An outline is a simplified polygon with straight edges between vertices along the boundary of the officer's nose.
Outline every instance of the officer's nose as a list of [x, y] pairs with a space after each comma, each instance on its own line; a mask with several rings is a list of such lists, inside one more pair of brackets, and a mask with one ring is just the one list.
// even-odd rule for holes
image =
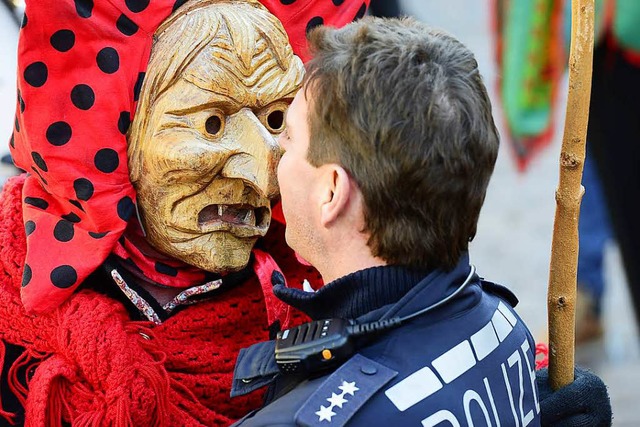
[[277, 179], [277, 166], [281, 156], [281, 152], [275, 138], [262, 124], [252, 111], [248, 108], [244, 108], [227, 119], [226, 130], [227, 135], [234, 135], [237, 139], [235, 153], [230, 156], [221, 172], [223, 177], [243, 179], [262, 191], [267, 197], [272, 198], [279, 194]]

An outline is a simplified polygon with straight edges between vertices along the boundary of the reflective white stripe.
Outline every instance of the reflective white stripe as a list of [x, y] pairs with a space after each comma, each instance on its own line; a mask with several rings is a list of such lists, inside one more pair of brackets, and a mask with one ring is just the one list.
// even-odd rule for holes
[[493, 316], [491, 321], [495, 329], [497, 335], [501, 343], [507, 337], [513, 328], [513, 327], [499, 310], [496, 310]]
[[471, 346], [467, 339], [449, 350], [434, 360], [432, 363], [446, 384], [451, 382], [470, 369], [476, 364], [475, 358], [472, 351]]
[[504, 315], [512, 326], [515, 326], [517, 322], [517, 319], [509, 308], [501, 301], [500, 301], [498, 306], [498, 310]]
[[491, 322], [489, 322], [481, 329], [470, 337], [470, 339], [478, 361], [482, 360], [496, 348], [499, 346], [499, 342]]
[[[494, 313], [490, 322], [469, 337], [470, 341], [464, 340], [435, 359], [432, 364], [435, 369], [445, 383], [450, 383], [473, 367], [477, 362], [482, 360], [495, 350], [510, 333], [517, 322], [517, 318], [504, 303], [499, 302], [498, 308]], [[385, 394], [400, 411], [404, 411], [441, 389], [443, 385], [436, 375], [429, 367], [425, 366], [385, 391]], [[433, 416], [423, 420], [423, 424], [435, 420]], [[496, 408], [492, 407], [493, 412]]]
[[403, 380], [401, 382], [386, 390], [385, 394], [400, 411], [404, 411], [442, 388], [443, 386], [431, 369], [426, 366]]

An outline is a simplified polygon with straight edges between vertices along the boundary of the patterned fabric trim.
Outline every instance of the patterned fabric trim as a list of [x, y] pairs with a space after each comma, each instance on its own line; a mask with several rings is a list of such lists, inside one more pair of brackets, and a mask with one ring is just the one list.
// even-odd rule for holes
[[[112, 278], [118, 287], [123, 293], [149, 321], [158, 324], [162, 323], [160, 317], [147, 301], [134, 290], [130, 288], [124, 279], [116, 269], [112, 269], [110, 272]], [[173, 312], [178, 306], [195, 304], [197, 301], [191, 300], [192, 297], [203, 294], [218, 289], [222, 284], [222, 279], [217, 279], [198, 286], [192, 287], [181, 292], [173, 299], [162, 307], [167, 315]]]
[[181, 305], [189, 305], [199, 302], [197, 301], [190, 300], [191, 297], [204, 294], [217, 289], [222, 285], [222, 279], [217, 279], [198, 286], [192, 287], [183, 291], [172, 300], [164, 305], [163, 308], [168, 315], [177, 307]]

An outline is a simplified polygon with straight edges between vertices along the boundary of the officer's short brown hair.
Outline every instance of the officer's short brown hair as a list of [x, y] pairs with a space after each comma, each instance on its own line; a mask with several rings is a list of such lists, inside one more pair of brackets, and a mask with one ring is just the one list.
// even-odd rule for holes
[[335, 162], [345, 168], [361, 190], [365, 205], [365, 222], [372, 254], [392, 264], [424, 268], [452, 268], [476, 232], [478, 218], [498, 152], [499, 138], [492, 116], [490, 101], [473, 54], [458, 40], [412, 19], [391, 20], [365, 18], [340, 29], [318, 27], [309, 34], [310, 47], [314, 56], [307, 66], [307, 74], [304, 86], [310, 100], [309, 124], [311, 136], [308, 159], [314, 166]]

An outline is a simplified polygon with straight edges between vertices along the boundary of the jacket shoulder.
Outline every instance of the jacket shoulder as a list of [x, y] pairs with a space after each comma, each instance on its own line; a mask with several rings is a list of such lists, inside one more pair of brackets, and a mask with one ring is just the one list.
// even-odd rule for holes
[[345, 425], [377, 393], [396, 376], [397, 372], [375, 361], [360, 354], [356, 354], [338, 369], [329, 375], [311, 380], [305, 381], [296, 387], [294, 392], [289, 392], [260, 410], [256, 411], [239, 421], [235, 426], [249, 427], [262, 426], [316, 426], [328, 422], [332, 427]]
[[311, 396], [307, 399], [295, 415], [296, 424], [303, 426], [312, 426], [324, 421], [330, 422], [332, 426], [343, 426], [383, 387], [396, 376], [397, 372], [375, 361], [360, 354], [356, 354], [337, 370], [324, 380]]

